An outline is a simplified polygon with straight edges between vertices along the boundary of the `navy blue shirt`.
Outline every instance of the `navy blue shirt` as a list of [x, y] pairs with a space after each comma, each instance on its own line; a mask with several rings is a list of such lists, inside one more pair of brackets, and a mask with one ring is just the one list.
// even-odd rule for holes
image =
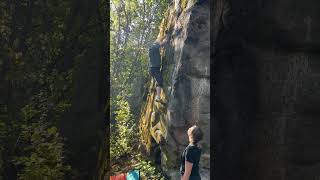
[[149, 65], [150, 69], [152, 67], [156, 67], [160, 68], [161, 67], [161, 63], [160, 48], [160, 44], [156, 42], [149, 48], [149, 57], [150, 61]]
[[199, 171], [199, 164], [201, 152], [201, 149], [196, 146], [198, 145], [189, 144], [184, 151], [181, 156], [181, 162], [180, 171], [181, 175], [183, 175], [185, 171], [185, 161], [187, 161], [193, 164], [192, 169], [190, 176], [190, 180], [199, 180], [201, 179]]

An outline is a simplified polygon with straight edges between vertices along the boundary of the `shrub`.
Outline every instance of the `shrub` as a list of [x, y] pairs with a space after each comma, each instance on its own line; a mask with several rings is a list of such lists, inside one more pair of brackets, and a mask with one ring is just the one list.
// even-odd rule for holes
[[53, 126], [49, 127], [47, 123], [43, 122], [39, 122], [37, 123], [33, 123], [30, 125], [23, 125], [22, 130], [20, 136], [22, 147], [23, 147], [20, 151], [20, 156], [14, 157], [14, 162], [21, 170], [18, 174], [18, 179], [34, 180], [43, 179], [54, 180], [63, 179], [65, 173], [70, 170], [70, 166], [64, 164], [62, 154], [63, 150], [63, 146], [62, 139], [57, 131], [57, 128]]

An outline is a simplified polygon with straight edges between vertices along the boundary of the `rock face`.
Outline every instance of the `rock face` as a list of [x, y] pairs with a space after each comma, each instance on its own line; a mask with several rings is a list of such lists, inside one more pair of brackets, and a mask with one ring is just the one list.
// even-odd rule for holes
[[320, 61], [319, 57], [320, 43], [320, 13], [317, 9], [320, 5], [320, 1], [312, 0], [301, 1], [295, 0], [279, 0], [261, 1], [239, 0], [215, 0], [212, 23], [213, 45], [211, 50], [214, 63], [213, 76], [215, 82], [214, 107], [213, 138], [214, 155], [214, 180], [232, 179], [255, 180], [308, 180], [320, 178], [320, 130], [319, 112], [320, 102]]
[[141, 138], [147, 149], [151, 153], [156, 149], [160, 149], [161, 153], [161, 165], [164, 171], [173, 179], [177, 179], [179, 175], [180, 156], [184, 149], [188, 145], [187, 129], [196, 123], [204, 131], [204, 139], [202, 142], [203, 152], [200, 166], [202, 167], [204, 179], [209, 179], [210, 157], [210, 22], [209, 1], [199, 2], [188, 0], [177, 0], [172, 2], [163, 20], [159, 36], [163, 36], [165, 31], [169, 32], [170, 38], [170, 43], [164, 49], [162, 56], [162, 72], [164, 80], [164, 87], [161, 96], [163, 103], [154, 102], [155, 92], [155, 86], [153, 80], [150, 82], [149, 91], [145, 105], [142, 110], [140, 122]]

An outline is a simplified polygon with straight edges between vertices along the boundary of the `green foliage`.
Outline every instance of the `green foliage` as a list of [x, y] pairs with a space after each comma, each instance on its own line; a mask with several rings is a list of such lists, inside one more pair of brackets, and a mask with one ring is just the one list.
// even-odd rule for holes
[[[18, 172], [19, 179], [41, 179], [45, 178], [49, 180], [52, 179], [63, 179], [66, 172], [67, 172], [72, 168], [64, 163], [63, 152], [63, 142], [55, 126], [51, 125], [55, 121], [59, 120], [64, 111], [70, 107], [70, 103], [65, 99], [61, 100], [58, 93], [61, 91], [50, 92], [51, 88], [55, 90], [56, 86], [52, 85], [49, 91], [41, 91], [33, 97], [29, 104], [21, 108], [21, 117], [23, 121], [21, 123], [17, 123], [15, 128], [19, 133], [15, 144], [17, 155], [13, 156], [13, 163], [18, 166], [21, 171]], [[48, 79], [53, 78], [49, 76]]]
[[131, 114], [130, 107], [129, 103], [120, 96], [118, 96], [116, 100], [111, 103], [115, 103], [116, 109], [114, 110], [115, 114], [115, 122], [111, 124], [111, 128], [110, 130], [111, 134], [110, 139], [110, 159], [113, 173], [117, 172], [121, 172], [126, 168], [123, 166], [130, 166], [133, 168], [140, 169], [142, 177], [147, 177], [153, 179], [164, 179], [164, 178], [160, 171], [156, 168], [154, 163], [144, 156], [139, 152], [138, 143], [138, 129], [137, 124], [133, 118], [133, 115]]
[[139, 153], [136, 157], [138, 164], [137, 162], [136, 168], [140, 169], [141, 177], [144, 177], [150, 179], [155, 179], [164, 180], [165, 178], [161, 171], [156, 167], [152, 161], [148, 160], [148, 158], [143, 156], [140, 154]]
[[25, 179], [29, 180], [33, 179], [35, 180], [46, 179], [50, 180], [63, 179], [65, 173], [70, 170], [70, 166], [64, 164], [62, 155], [63, 149], [63, 145], [62, 140], [57, 131], [57, 128], [53, 126], [49, 127], [45, 122], [41, 122], [37, 123], [33, 123], [29, 125], [22, 126], [22, 130], [20, 136], [20, 143], [25, 145], [20, 151], [21, 155], [14, 158], [14, 161], [17, 166], [22, 168], [18, 175], [18, 179]]
[[133, 150], [134, 144], [136, 144], [136, 138], [137, 140], [136, 132], [137, 128], [132, 117], [132, 115], [130, 111], [130, 107], [127, 101], [123, 100], [119, 95], [118, 98], [116, 102], [115, 101], [117, 108], [115, 111], [116, 116], [115, 121], [115, 122], [111, 124], [111, 128], [110, 130], [111, 134], [110, 141], [111, 146], [110, 149], [110, 156], [111, 162], [116, 161], [121, 157], [127, 155], [131, 154]]
[[63, 179], [64, 174], [70, 167], [65, 164], [63, 156], [64, 149], [62, 140], [55, 127], [57, 122], [60, 121], [62, 114], [71, 107], [72, 77], [73, 71], [72, 66], [63, 66], [71, 61], [72, 54], [68, 54], [68, 58], [65, 58], [66, 54], [67, 44], [73, 43], [66, 20], [70, 15], [71, 1], [47, 1], [36, 0], [32, 1], [0, 1], [0, 46], [4, 49], [0, 53], [0, 83], [5, 85], [0, 87], [0, 92], [4, 94], [4, 98], [0, 95], [0, 174], [5, 174], [3, 167], [13, 167], [13, 162], [17, 166], [16, 170], [20, 179]]

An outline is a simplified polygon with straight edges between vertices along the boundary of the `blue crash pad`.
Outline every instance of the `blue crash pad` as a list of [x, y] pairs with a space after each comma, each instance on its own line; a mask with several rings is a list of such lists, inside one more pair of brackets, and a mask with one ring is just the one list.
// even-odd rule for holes
[[139, 170], [134, 170], [129, 172], [128, 171], [126, 178], [128, 180], [140, 180], [140, 174]]

